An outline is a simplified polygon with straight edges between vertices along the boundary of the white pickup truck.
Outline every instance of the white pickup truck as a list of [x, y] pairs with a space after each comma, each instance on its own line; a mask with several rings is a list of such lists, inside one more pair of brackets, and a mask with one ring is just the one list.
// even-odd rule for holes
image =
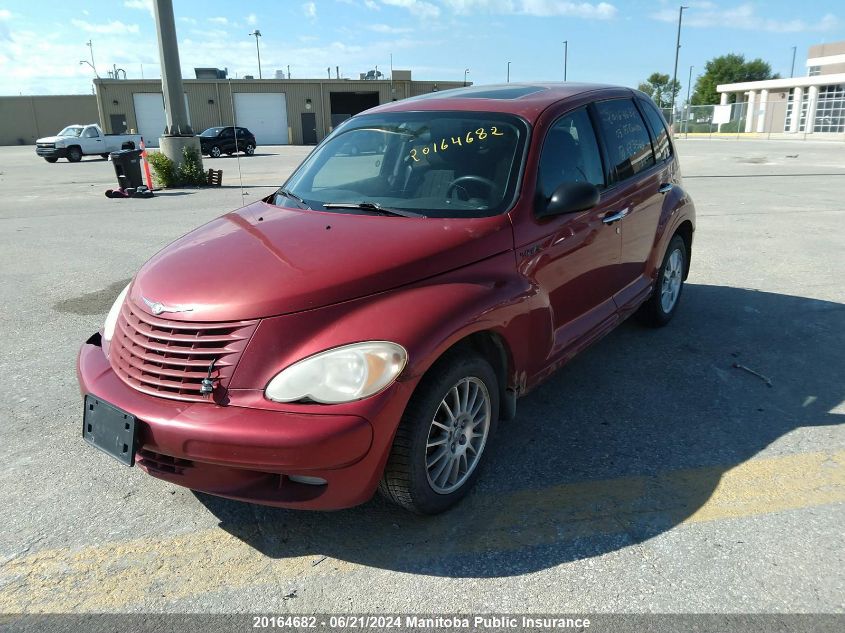
[[36, 142], [36, 151], [37, 155], [44, 158], [47, 162], [54, 163], [60, 158], [65, 158], [70, 162], [79, 162], [84, 155], [99, 155], [106, 159], [110, 152], [125, 149], [134, 149], [140, 146], [141, 135], [132, 134], [104, 134], [99, 125], [95, 124], [82, 125], [76, 124], [65, 127], [56, 136], [40, 138]]

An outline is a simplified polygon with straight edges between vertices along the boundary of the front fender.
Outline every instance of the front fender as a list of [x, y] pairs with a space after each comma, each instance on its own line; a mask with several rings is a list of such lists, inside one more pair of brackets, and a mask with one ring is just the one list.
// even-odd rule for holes
[[476, 264], [406, 287], [319, 309], [262, 320], [243, 355], [230, 384], [230, 389], [261, 389], [282, 369], [303, 358], [324, 350], [350, 343], [369, 340], [388, 340], [404, 345], [409, 355], [408, 366], [398, 381], [415, 383], [447, 349], [463, 338], [479, 331], [489, 331], [500, 335], [506, 344], [510, 367], [509, 383], [516, 384], [538, 366], [537, 359], [545, 359], [554, 341], [548, 297], [517, 272], [513, 252], [506, 252]]

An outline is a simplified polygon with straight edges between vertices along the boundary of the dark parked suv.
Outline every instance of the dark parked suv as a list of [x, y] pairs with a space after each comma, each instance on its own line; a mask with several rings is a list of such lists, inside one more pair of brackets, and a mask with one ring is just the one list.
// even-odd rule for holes
[[226, 126], [208, 128], [199, 135], [202, 154], [217, 158], [224, 153], [231, 155], [240, 150], [247, 155], [253, 155], [256, 147], [256, 140], [254, 136], [248, 129], [241, 127]]

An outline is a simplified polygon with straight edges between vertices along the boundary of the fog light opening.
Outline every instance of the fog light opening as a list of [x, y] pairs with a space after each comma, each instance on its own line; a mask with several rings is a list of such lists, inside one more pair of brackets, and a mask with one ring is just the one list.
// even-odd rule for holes
[[291, 481], [304, 484], [316, 486], [327, 485], [327, 480], [317, 477], [298, 475], [288, 475], [288, 477]]

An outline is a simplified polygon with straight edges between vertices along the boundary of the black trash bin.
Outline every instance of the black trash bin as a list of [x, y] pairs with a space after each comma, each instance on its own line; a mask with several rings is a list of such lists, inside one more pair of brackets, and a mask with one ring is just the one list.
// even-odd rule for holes
[[118, 181], [119, 187], [123, 189], [132, 188], [137, 188], [143, 185], [141, 166], [141, 155], [142, 151], [138, 149], [125, 149], [127, 150], [113, 151], [110, 155]]

